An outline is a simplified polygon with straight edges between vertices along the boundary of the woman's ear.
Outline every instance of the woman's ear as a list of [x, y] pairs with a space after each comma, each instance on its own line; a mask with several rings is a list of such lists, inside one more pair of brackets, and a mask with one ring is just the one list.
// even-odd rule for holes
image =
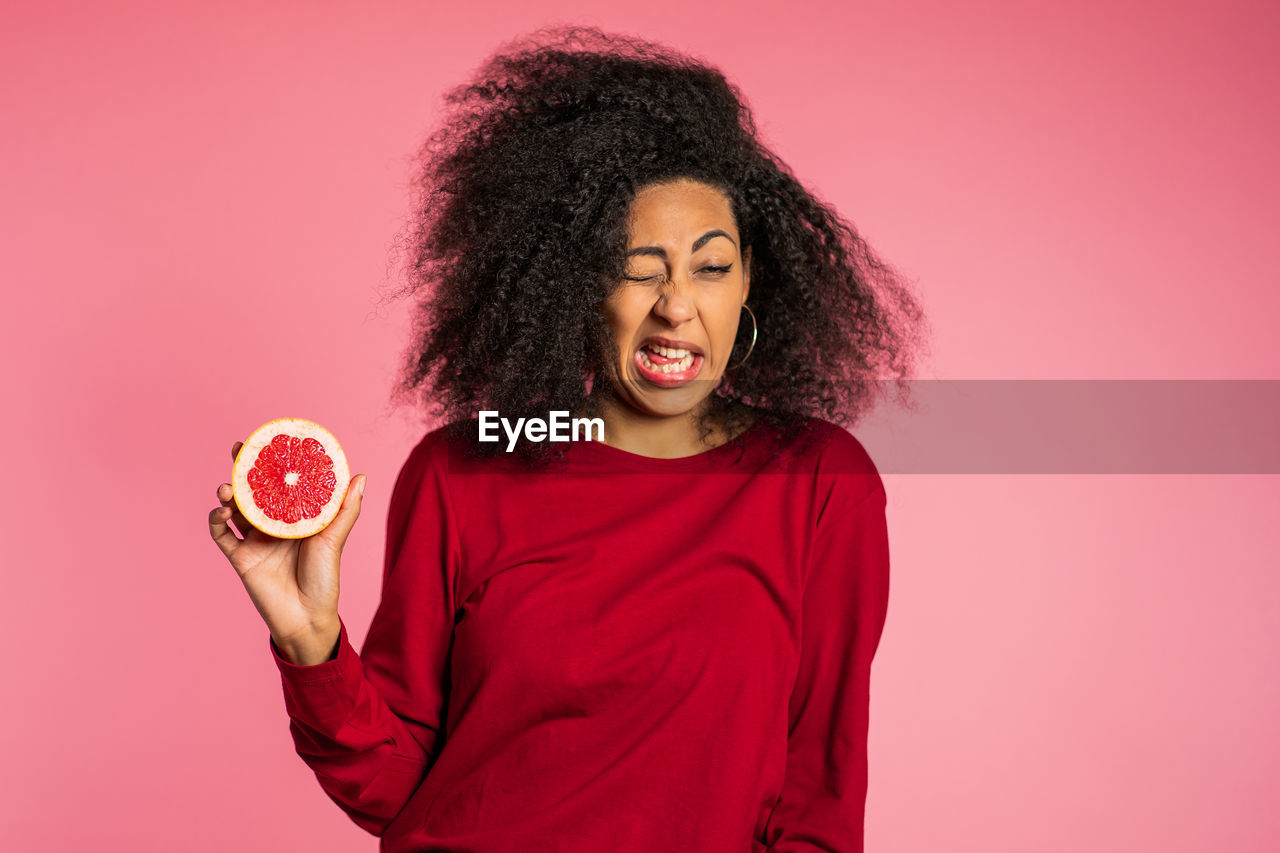
[[752, 247], [747, 246], [743, 254], [743, 281], [744, 285], [743, 298], [743, 304], [747, 301], [749, 295], [750, 283], [750, 264]]

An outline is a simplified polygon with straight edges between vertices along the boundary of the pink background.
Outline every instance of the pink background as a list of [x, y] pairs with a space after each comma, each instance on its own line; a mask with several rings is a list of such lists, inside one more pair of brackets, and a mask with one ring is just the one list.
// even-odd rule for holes
[[[376, 604], [388, 490], [417, 432], [412, 417], [384, 405], [405, 332], [405, 305], [380, 305], [390, 243], [407, 209], [408, 156], [434, 124], [440, 97], [505, 39], [552, 21], [577, 21], [658, 38], [717, 63], [748, 94], [768, 143], [918, 285], [937, 333], [926, 378], [1277, 378], [1278, 80], [1274, 3], [888, 3], [701, 3], [587, 4], [474, 1], [460, 4], [295, 2], [6, 4], [0, 20], [4, 300], [2, 345], [7, 378], [4, 590], [0, 627], [11, 656], [1, 690], [0, 849], [28, 851], [375, 851], [378, 845], [327, 799], [293, 749], [265, 626], [206, 530], [216, 486], [230, 477], [230, 443], [278, 415], [314, 418], [339, 435], [355, 471], [369, 474], [368, 499], [344, 558], [342, 612], [359, 644]], [[1280, 849], [1276, 780], [1280, 762], [1280, 575], [1276, 571], [1280, 500], [1274, 476], [888, 476], [894, 591], [873, 685], [869, 851], [1268, 851]]]

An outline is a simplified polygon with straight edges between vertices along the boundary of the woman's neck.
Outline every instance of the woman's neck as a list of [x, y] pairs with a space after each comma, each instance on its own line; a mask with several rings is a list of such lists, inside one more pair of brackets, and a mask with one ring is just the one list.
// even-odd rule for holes
[[598, 416], [604, 421], [604, 444], [626, 451], [651, 458], [681, 458], [701, 453], [725, 443], [733, 437], [717, 422], [711, 431], [704, 439], [698, 417], [707, 404], [686, 414], [665, 417], [646, 414], [611, 395], [603, 395], [598, 398]]

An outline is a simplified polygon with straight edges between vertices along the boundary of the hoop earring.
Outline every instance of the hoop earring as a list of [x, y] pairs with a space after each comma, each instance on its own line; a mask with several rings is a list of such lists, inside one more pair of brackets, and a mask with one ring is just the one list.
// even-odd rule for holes
[[758, 325], [754, 314], [748, 306], [744, 303], [741, 308], [746, 309], [752, 321], [753, 326], [751, 343], [745, 356], [735, 365], [726, 368], [726, 371], [736, 369], [742, 366], [749, 357], [754, 347], [758, 333]]

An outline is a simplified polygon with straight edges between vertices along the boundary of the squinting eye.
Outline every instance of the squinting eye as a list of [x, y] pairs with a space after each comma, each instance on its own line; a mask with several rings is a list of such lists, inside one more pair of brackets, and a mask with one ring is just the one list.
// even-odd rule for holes
[[[732, 264], [725, 266], [707, 266], [698, 271], [718, 275], [723, 275], [732, 269]], [[664, 278], [662, 274], [642, 277], [625, 276], [624, 279], [628, 281], [637, 282], [653, 281]]]

